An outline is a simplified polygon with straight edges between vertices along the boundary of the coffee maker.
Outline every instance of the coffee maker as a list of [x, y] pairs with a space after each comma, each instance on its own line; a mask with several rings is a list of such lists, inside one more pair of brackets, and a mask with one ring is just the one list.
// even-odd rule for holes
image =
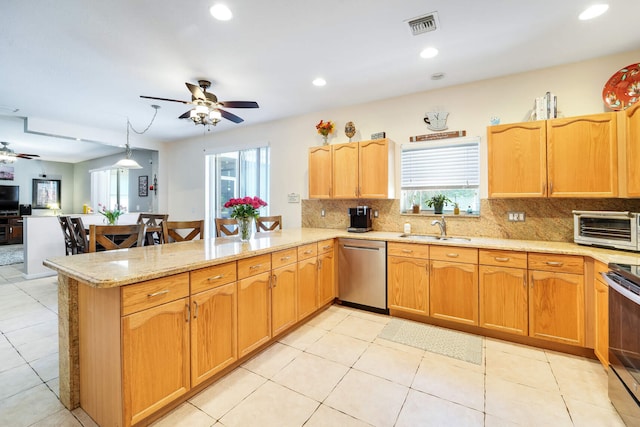
[[356, 206], [358, 207], [348, 209], [348, 213], [350, 217], [350, 225], [347, 229], [348, 232], [367, 232], [372, 230], [372, 222], [371, 209], [367, 206]]

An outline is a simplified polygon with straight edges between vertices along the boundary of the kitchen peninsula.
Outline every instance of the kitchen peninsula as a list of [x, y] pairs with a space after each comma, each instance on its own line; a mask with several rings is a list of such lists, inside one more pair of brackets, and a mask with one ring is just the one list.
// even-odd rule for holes
[[[70, 410], [81, 405], [100, 425], [130, 425], [145, 421], [166, 407], [201, 390], [237, 363], [268, 345], [276, 334], [286, 331], [307, 318], [283, 319], [281, 309], [288, 304], [274, 305], [282, 298], [298, 298], [297, 304], [304, 304], [299, 295], [311, 294], [315, 300], [315, 310], [322, 309], [335, 298], [335, 258], [333, 239], [343, 237], [382, 240], [410, 245], [426, 244], [425, 239], [400, 237], [398, 232], [373, 232], [356, 235], [342, 230], [302, 228], [258, 235], [246, 244], [234, 239], [212, 239], [47, 259], [43, 264], [59, 273], [60, 399]], [[607, 263], [611, 261], [638, 263], [640, 258], [633, 254], [578, 246], [570, 243], [474, 238], [469, 241], [428, 241], [429, 246], [566, 255]], [[209, 377], [199, 368], [204, 359], [196, 357], [196, 340], [207, 338], [207, 333], [199, 328], [198, 309], [202, 318], [214, 315], [199, 298], [209, 291], [220, 297], [216, 302], [228, 318], [213, 318], [214, 326], [219, 323], [224, 328], [239, 331], [222, 337], [224, 342], [211, 341], [212, 345], [229, 344], [223, 354], [214, 354], [217, 363]], [[136, 359], [126, 347], [154, 345], [150, 354], [169, 358], [178, 369], [138, 373], [135, 368], [148, 363], [155, 368], [156, 360]], [[315, 291], [304, 291], [288, 285], [292, 267], [297, 262], [298, 286], [315, 283]], [[173, 388], [173, 393], [157, 396], [134, 389], [155, 383], [161, 389]], [[332, 271], [327, 276], [315, 275], [321, 263], [313, 262], [328, 254]], [[263, 311], [266, 305], [268, 329], [248, 328]], [[165, 317], [159, 327], [144, 330], [144, 322], [159, 314]], [[152, 343], [136, 328], [163, 337], [166, 347]], [[133, 372], [139, 375], [130, 382], [127, 374]], [[309, 259], [313, 271], [309, 274], [306, 266]], [[282, 290], [289, 293], [275, 296]]]

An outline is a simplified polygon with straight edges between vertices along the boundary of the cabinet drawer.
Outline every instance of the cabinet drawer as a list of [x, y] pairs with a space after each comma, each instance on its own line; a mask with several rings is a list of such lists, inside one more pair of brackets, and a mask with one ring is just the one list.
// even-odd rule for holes
[[303, 245], [298, 247], [297, 249], [298, 253], [298, 260], [300, 261], [309, 258], [317, 256], [318, 251], [317, 248], [317, 243], [313, 243], [311, 244]]
[[122, 316], [160, 305], [189, 295], [189, 273], [182, 273], [180, 274], [158, 279], [148, 281], [137, 284], [125, 286], [121, 287], [121, 296]]
[[429, 245], [421, 244], [388, 242], [387, 253], [388, 255], [406, 257], [426, 259], [430, 258], [429, 257]]
[[521, 252], [497, 250], [487, 250], [481, 249], [479, 252], [479, 264], [485, 265], [510, 267], [526, 269], [527, 267], [527, 256], [526, 252]]
[[240, 260], [238, 262], [238, 279], [242, 279], [248, 277], [261, 273], [266, 272], [271, 270], [271, 254], [262, 255]]
[[334, 239], [329, 239], [327, 240], [321, 241], [317, 243], [318, 249], [318, 253], [321, 254], [333, 251], [334, 249]]
[[451, 261], [456, 262], [478, 264], [478, 249], [474, 248], [465, 248], [453, 246], [438, 246], [432, 245], [430, 251], [430, 256], [432, 260]]
[[191, 293], [193, 294], [220, 286], [229, 283], [236, 281], [236, 261], [197, 270], [190, 272]]
[[272, 253], [272, 268], [275, 269], [279, 267], [291, 264], [297, 262], [297, 248], [292, 248]]
[[580, 256], [568, 255], [546, 254], [536, 253], [528, 253], [528, 270], [534, 270], [569, 273], [576, 274], [583, 274], [584, 270], [584, 262], [583, 257]]

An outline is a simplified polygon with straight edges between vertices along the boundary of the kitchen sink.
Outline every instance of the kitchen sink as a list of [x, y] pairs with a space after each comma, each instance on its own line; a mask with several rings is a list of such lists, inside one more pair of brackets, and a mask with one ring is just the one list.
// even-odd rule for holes
[[462, 237], [448, 237], [450, 236], [445, 237], [430, 235], [408, 234], [402, 234], [398, 237], [404, 238], [420, 240], [443, 241], [450, 241], [454, 242], [457, 241], [464, 242], [468, 242], [472, 240], [470, 238]]

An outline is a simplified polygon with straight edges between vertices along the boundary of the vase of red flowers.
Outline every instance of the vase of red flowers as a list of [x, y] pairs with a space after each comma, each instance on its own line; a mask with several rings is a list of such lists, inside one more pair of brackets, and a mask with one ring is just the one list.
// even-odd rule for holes
[[330, 121], [324, 122], [322, 119], [316, 126], [316, 127], [318, 134], [322, 135], [323, 139], [323, 145], [328, 145], [328, 135], [332, 133], [334, 130], [334, 123]]
[[241, 241], [249, 241], [253, 233], [253, 223], [259, 216], [259, 208], [266, 206], [268, 204], [258, 197], [252, 197], [248, 196], [243, 198], [232, 198], [224, 204], [224, 208], [232, 208], [230, 216], [238, 220], [238, 232]]

